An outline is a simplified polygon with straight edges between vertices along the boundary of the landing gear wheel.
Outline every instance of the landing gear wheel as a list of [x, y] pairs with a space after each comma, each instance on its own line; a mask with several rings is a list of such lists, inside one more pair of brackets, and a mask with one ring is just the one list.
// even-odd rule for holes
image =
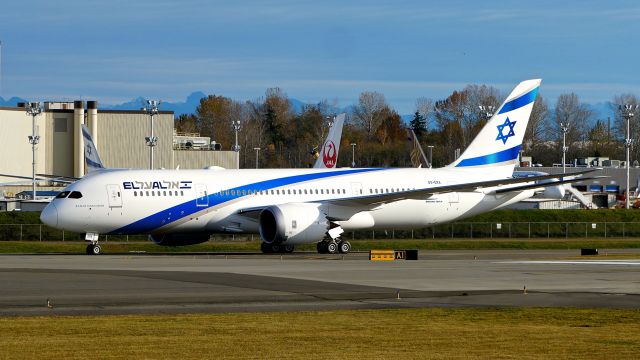
[[294, 245], [289, 244], [285, 244], [287, 245], [282, 246], [282, 252], [285, 253], [292, 253], [294, 250]]
[[271, 244], [271, 252], [273, 253], [277, 253], [282, 252], [283, 246], [279, 244]]
[[351, 248], [351, 246], [349, 242], [345, 240], [343, 240], [338, 243], [339, 252], [343, 254], [346, 254], [350, 252]]
[[96, 244], [88, 244], [86, 248], [86, 253], [89, 255], [97, 255], [101, 254], [101, 249], [100, 245]]
[[332, 242], [328, 242], [326, 246], [327, 252], [330, 254], [334, 254], [338, 253], [338, 244], [334, 241], [330, 241]]
[[267, 254], [272, 252], [272, 245], [264, 242], [262, 242], [260, 248], [261, 248], [261, 252]]
[[321, 241], [317, 243], [317, 252], [320, 254], [326, 254], [327, 252], [327, 242], [323, 241]]

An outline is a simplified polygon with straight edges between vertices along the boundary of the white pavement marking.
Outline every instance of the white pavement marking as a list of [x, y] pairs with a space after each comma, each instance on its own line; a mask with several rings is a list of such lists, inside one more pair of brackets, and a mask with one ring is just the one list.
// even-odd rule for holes
[[501, 264], [539, 264], [552, 265], [556, 264], [561, 265], [619, 265], [640, 266], [640, 260], [635, 261], [623, 260], [577, 260], [573, 261], [565, 260], [547, 260], [543, 261], [508, 261], [494, 262]]

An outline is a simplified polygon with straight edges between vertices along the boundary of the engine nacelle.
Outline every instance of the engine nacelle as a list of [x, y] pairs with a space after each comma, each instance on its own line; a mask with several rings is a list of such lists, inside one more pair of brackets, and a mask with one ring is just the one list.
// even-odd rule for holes
[[329, 222], [325, 214], [320, 210], [318, 205], [314, 204], [282, 204], [268, 207], [261, 211], [259, 219], [259, 230], [262, 240], [267, 243], [281, 243], [294, 244], [313, 243], [322, 240], [329, 229]]
[[211, 238], [209, 233], [203, 233], [195, 232], [193, 233], [177, 233], [157, 234], [153, 234], [149, 235], [149, 239], [158, 245], [165, 246], [181, 246], [192, 245], [202, 243], [207, 241]]
[[555, 199], [563, 199], [565, 195], [565, 189], [563, 185], [558, 185], [554, 186], [551, 186], [545, 187], [543, 196], [546, 198]]

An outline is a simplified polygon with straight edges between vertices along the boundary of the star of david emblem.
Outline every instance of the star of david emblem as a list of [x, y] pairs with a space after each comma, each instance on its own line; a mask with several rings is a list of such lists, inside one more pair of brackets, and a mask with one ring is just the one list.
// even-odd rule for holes
[[[508, 139], [508, 138], [515, 135], [514, 131], [514, 127], [516, 123], [516, 121], [511, 122], [508, 117], [507, 117], [504, 123], [500, 125], [497, 126], [498, 131], [498, 135], [496, 139], [497, 140], [502, 140], [505, 145]], [[506, 135], [502, 132], [506, 128], [508, 128], [508, 132]]]

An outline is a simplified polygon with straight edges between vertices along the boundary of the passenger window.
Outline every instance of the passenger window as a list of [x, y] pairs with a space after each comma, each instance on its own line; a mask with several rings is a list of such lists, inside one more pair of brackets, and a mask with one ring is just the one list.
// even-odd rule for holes
[[181, 197], [182, 196], [184, 196], [184, 192], [182, 189], [180, 192]]
[[137, 191], [134, 191], [134, 197], [137, 196]]
[[82, 194], [80, 192], [76, 191], [73, 191], [69, 194], [69, 198], [72, 199], [78, 199], [82, 198]]

